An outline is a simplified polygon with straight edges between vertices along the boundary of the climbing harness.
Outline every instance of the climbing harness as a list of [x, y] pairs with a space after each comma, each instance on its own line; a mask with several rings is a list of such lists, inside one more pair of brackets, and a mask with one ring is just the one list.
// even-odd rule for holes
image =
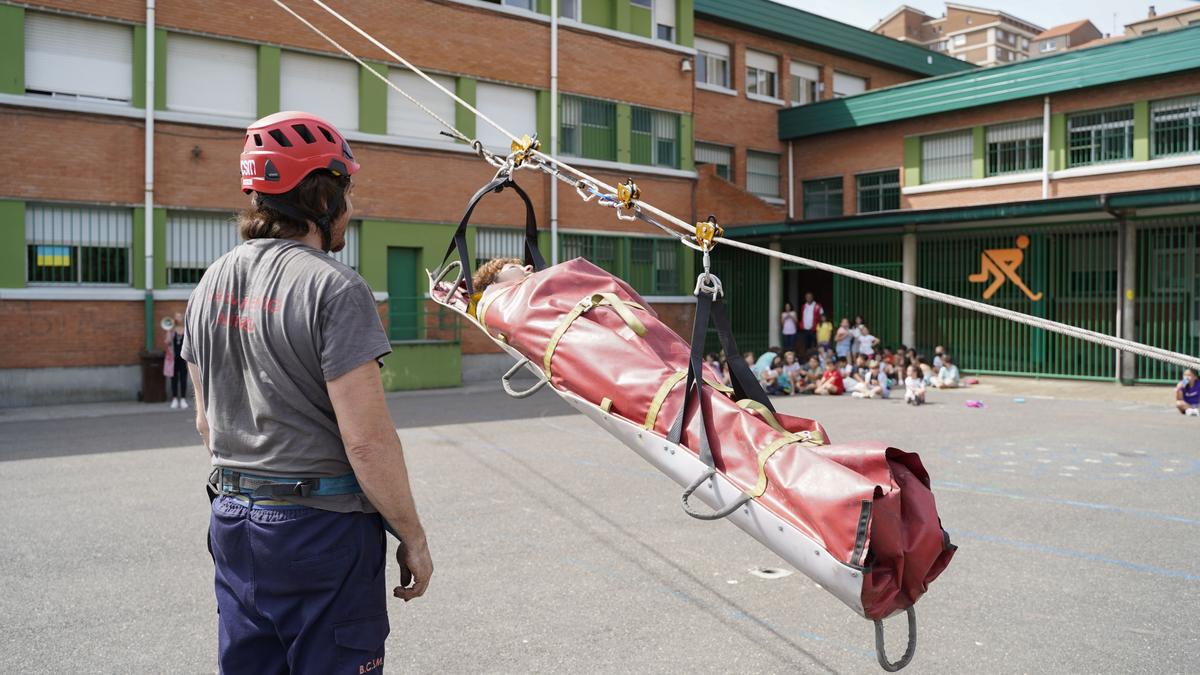
[[307, 478], [295, 478], [263, 475], [243, 472], [231, 468], [213, 468], [208, 481], [212, 493], [223, 495], [239, 495], [257, 498], [300, 497], [320, 497], [362, 493], [354, 473], [333, 477]]

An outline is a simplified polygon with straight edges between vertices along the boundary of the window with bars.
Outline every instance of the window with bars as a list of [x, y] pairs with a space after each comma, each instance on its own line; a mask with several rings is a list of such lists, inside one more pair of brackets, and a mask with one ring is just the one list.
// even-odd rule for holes
[[697, 51], [696, 62], [696, 83], [726, 88], [731, 88], [729, 64], [730, 60], [730, 48], [728, 44], [700, 37], [695, 37], [695, 47]]
[[631, 108], [631, 159], [633, 163], [675, 168], [679, 166], [679, 147], [678, 140], [679, 118], [677, 114], [636, 107]]
[[778, 97], [777, 73], [778, 69], [778, 58], [773, 55], [746, 49], [746, 93], [763, 97], [774, 98]]
[[1200, 152], [1200, 95], [1182, 98], [1154, 101], [1150, 105], [1152, 149], [1151, 157], [1162, 157], [1195, 153]]
[[804, 181], [802, 185], [803, 199], [804, 204], [803, 208], [804, 220], [843, 216], [843, 181], [841, 177]]
[[732, 147], [699, 142], [695, 144], [694, 160], [697, 165], [706, 164], [713, 164], [716, 168], [716, 175], [726, 180], [731, 180], [732, 158]]
[[921, 141], [922, 155], [921, 178], [923, 183], [927, 183], [972, 178], [973, 140], [971, 129], [959, 131], [922, 137]]
[[29, 284], [94, 285], [126, 286], [132, 284], [131, 267], [133, 218], [131, 209], [96, 207], [28, 204], [25, 213], [25, 237], [27, 252], [26, 280]]
[[562, 155], [616, 161], [615, 103], [611, 102], [574, 96], [563, 96], [561, 100], [560, 151]]
[[677, 264], [678, 248], [674, 240], [646, 238], [630, 238], [629, 243], [630, 258], [626, 279], [634, 289], [643, 294], [675, 294], [679, 292], [679, 281]]
[[776, 198], [780, 197], [780, 154], [754, 151], [747, 151], [747, 190], [761, 197]]
[[585, 258], [602, 269], [614, 274], [618, 272], [617, 266], [616, 245], [620, 238], [585, 234], [563, 234], [560, 238], [560, 251], [562, 260], [569, 260], [580, 257]]
[[497, 258], [511, 258], [524, 259], [524, 230], [492, 228], [479, 228], [476, 235], [475, 252], [475, 263], [477, 267], [488, 261]]
[[986, 175], [991, 176], [1040, 170], [1042, 166], [1043, 148], [1043, 130], [1042, 119], [1029, 120], [987, 127], [985, 131], [986, 149]]
[[1068, 167], [1072, 167], [1127, 160], [1133, 157], [1133, 106], [1124, 106], [1119, 108], [1070, 115], [1067, 120], [1068, 150]]
[[168, 284], [172, 286], [189, 286], [197, 284], [206, 270], [216, 259], [236, 246], [241, 240], [236, 222], [229, 214], [205, 212], [168, 211], [166, 223], [166, 271]]
[[820, 67], [804, 63], [793, 62], [789, 64], [790, 80], [790, 99], [793, 106], [797, 106], [815, 102], [819, 100], [820, 84]]
[[900, 195], [899, 170], [884, 171], [865, 174], [861, 174], [856, 177], [857, 212], [862, 213], [900, 209]]

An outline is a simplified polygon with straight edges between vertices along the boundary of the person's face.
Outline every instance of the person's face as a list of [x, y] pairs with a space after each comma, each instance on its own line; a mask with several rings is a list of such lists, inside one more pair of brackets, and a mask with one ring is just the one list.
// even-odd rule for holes
[[865, 322], [864, 321], [863, 317], [859, 316], [856, 316], [854, 321], [856, 326], [857, 325], [861, 325]]
[[866, 365], [866, 359], [864, 356], [860, 355], [856, 358], [856, 365], [857, 365], [861, 367]]
[[850, 324], [849, 319], [845, 318], [844, 318], [840, 321], [840, 326], [842, 327], [849, 328]]
[[1197, 376], [1195, 372], [1191, 370], [1187, 370], [1184, 374], [1184, 379], [1188, 382], [1189, 386], [1197, 381]]
[[795, 363], [795, 354], [792, 352], [787, 352], [785, 355], [785, 362], [789, 365]]
[[496, 283], [501, 283], [520, 280], [528, 276], [533, 273], [533, 269], [531, 265], [527, 265], [523, 266], [515, 263], [510, 263], [505, 265], [495, 279]]
[[940, 345], [935, 347], [935, 354], [940, 355], [944, 353], [944, 348]]
[[744, 357], [747, 364], [753, 366], [755, 363], [755, 359], [753, 355], [754, 354], [748, 354]]
[[810, 303], [813, 302], [814, 297], [812, 293], [811, 292], [804, 295], [806, 303]]
[[917, 370], [915, 366], [910, 366], [907, 370], [908, 377], [916, 379], [918, 376]]
[[784, 304], [784, 311], [787, 312], [793, 311], [793, 308], [790, 302]]
[[838, 364], [833, 362], [827, 362], [825, 368], [826, 372], [832, 372], [837, 368]]
[[867, 335], [869, 334], [869, 330], [867, 326], [863, 325], [861, 326], [860, 327], [860, 331], [863, 335]]
[[810, 357], [808, 364], [811, 369], [816, 369], [819, 365], [819, 359], [815, 357]]
[[183, 314], [178, 312], [173, 315], [173, 320], [176, 326], [182, 326], [184, 319]]

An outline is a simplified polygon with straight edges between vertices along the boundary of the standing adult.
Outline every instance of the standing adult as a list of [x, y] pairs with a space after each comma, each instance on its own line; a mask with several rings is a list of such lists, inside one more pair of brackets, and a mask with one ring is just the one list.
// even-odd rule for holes
[[851, 353], [855, 335], [852, 331], [848, 317], [843, 317], [841, 320], [834, 337], [835, 349], [836, 356], [840, 359], [844, 358], [848, 359]]
[[783, 309], [780, 316], [780, 324], [782, 328], [782, 334], [783, 350], [788, 351], [794, 351], [798, 328], [798, 316], [790, 302], [785, 302]]
[[248, 129], [240, 164], [243, 191], [252, 194], [251, 206], [239, 216], [242, 243], [216, 261], [206, 272], [189, 300], [182, 357], [189, 362], [196, 390], [197, 428], [212, 459], [209, 544], [215, 565], [215, 588], [219, 618], [218, 664], [222, 673], [358, 673], [381, 669], [389, 626], [384, 585], [387, 526], [403, 541], [396, 559], [413, 578], [410, 586], [397, 587], [392, 593], [406, 602], [425, 593], [433, 568], [410, 488], [403, 451], [383, 396], [379, 360], [391, 350], [370, 289], [359, 275], [327, 254], [342, 249], [351, 212], [351, 177], [359, 168], [345, 139], [333, 125], [310, 114], [284, 111], [259, 120]]
[[187, 362], [180, 356], [184, 340], [184, 318], [182, 313], [174, 313], [171, 329], [164, 331], [164, 376], [171, 379], [171, 387], [172, 401], [170, 405], [172, 409], [186, 409], [190, 406], [187, 401], [188, 368]]
[[800, 312], [802, 344], [805, 357], [816, 345], [816, 328], [824, 311], [821, 305], [815, 301], [813, 293], [805, 292], [805, 302]]

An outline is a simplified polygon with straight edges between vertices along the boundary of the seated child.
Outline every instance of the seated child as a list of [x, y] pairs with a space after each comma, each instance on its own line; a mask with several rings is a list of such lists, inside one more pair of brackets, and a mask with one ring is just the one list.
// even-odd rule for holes
[[1176, 406], [1181, 414], [1193, 416], [1200, 416], [1200, 375], [1195, 368], [1187, 368], [1184, 372], [1183, 380], [1176, 386]]
[[941, 358], [942, 366], [939, 371], [937, 376], [933, 379], [933, 385], [940, 389], [944, 389], [957, 388], [960, 384], [960, 375], [958, 367], [953, 364], [953, 360], [949, 354], [943, 354]]
[[857, 398], [888, 398], [890, 394], [890, 383], [887, 377], [882, 371], [881, 364], [877, 361], [870, 361], [867, 374], [860, 386], [852, 395]]
[[799, 373], [797, 378], [794, 383], [793, 394], [810, 394], [814, 392], [816, 387], [820, 380], [822, 371], [819, 359], [815, 356], [809, 358], [807, 365]]
[[842, 395], [845, 391], [843, 378], [840, 371], [837, 367], [836, 363], [831, 361], [826, 363], [824, 372], [819, 381], [814, 388], [813, 393], [820, 395]]
[[795, 393], [798, 381], [802, 381], [803, 377], [804, 368], [799, 362], [794, 351], [787, 351], [784, 355], [784, 362], [782, 368], [783, 373], [790, 384], [791, 393]]
[[907, 372], [907, 376], [904, 381], [905, 387], [905, 403], [911, 405], [921, 405], [925, 402], [926, 392], [926, 386], [917, 366], [909, 366]]

